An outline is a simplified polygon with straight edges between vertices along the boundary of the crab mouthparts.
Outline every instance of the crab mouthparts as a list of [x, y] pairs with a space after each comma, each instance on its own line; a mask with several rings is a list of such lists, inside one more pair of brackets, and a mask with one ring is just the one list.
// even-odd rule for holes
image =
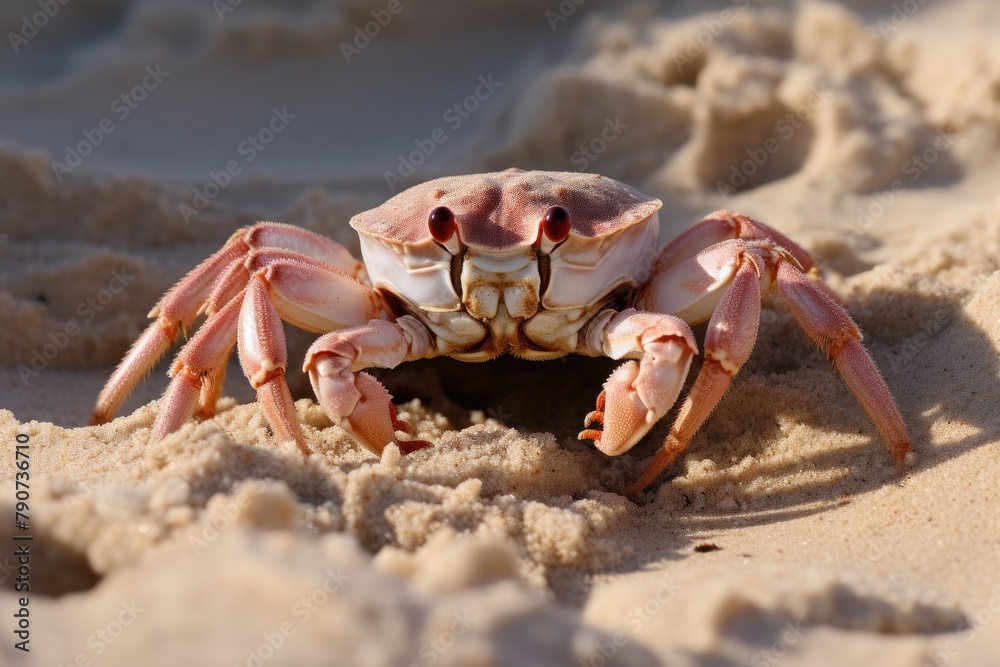
[[540, 278], [537, 258], [530, 249], [518, 249], [509, 253], [480, 254], [470, 249], [464, 259], [461, 279], [464, 308], [472, 316], [481, 320], [489, 320], [496, 317], [501, 305], [509, 316], [516, 319], [528, 318], [536, 314], [539, 304]]

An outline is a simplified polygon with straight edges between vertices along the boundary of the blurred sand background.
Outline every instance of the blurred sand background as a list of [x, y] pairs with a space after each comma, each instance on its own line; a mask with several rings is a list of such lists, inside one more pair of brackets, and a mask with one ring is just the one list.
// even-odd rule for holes
[[[973, 1], [611, 3], [597, 0], [457, 2], [189, 0], [11, 0], [0, 13], [0, 363], [1, 523], [0, 661], [13, 665], [899, 665], [996, 665], [1000, 659], [1000, 157], [1000, 3]], [[610, 460], [574, 437], [613, 363], [593, 359], [475, 364], [433, 359], [381, 374], [408, 421], [437, 447], [402, 458], [392, 446], [379, 461], [326, 420], [301, 375], [290, 378], [315, 456], [308, 459], [273, 442], [238, 367], [231, 367], [219, 415], [148, 446], [167, 361], [139, 388], [110, 425], [85, 427], [96, 395], [161, 293], [244, 224], [272, 218], [320, 231], [358, 251], [348, 218], [429, 177], [510, 167], [600, 171], [663, 199], [661, 241], [722, 206], [753, 215], [796, 239], [820, 259], [830, 283], [845, 296], [910, 428], [919, 464], [900, 473], [853, 396], [776, 300], [766, 302], [756, 352], [686, 454], [635, 505], [620, 495], [664, 436], [669, 417], [630, 453]], [[31, 654], [14, 650], [14, 444], [19, 432], [31, 442]], [[289, 332], [293, 368], [313, 337]]]

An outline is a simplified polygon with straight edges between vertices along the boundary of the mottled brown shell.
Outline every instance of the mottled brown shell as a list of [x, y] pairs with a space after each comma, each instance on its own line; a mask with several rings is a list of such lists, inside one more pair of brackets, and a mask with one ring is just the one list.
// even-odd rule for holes
[[361, 234], [406, 244], [418, 244], [429, 240], [428, 215], [436, 206], [447, 206], [454, 213], [461, 242], [468, 246], [498, 250], [530, 245], [538, 239], [541, 221], [549, 207], [560, 204], [570, 213], [572, 233], [589, 238], [607, 236], [647, 218], [662, 206], [662, 202], [613, 179], [598, 175], [567, 172], [549, 172], [510, 169], [500, 172], [439, 178], [413, 187], [397, 195], [378, 207], [356, 215], [349, 224]]

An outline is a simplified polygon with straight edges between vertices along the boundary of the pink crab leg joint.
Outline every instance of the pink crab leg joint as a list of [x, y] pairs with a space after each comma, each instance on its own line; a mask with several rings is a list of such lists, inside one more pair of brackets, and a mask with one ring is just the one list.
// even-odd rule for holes
[[278, 438], [286, 441], [291, 440], [305, 453], [309, 452], [305, 439], [298, 422], [284, 375], [287, 367], [287, 355], [285, 337], [278, 311], [271, 300], [264, 277], [258, 275], [250, 280], [240, 314], [238, 332], [238, 349], [240, 362], [246, 376], [256, 390], [262, 411]]
[[[213, 386], [216, 380], [207, 378], [214, 378], [220, 368], [224, 369], [237, 338], [237, 325], [244, 296], [242, 292], [234, 299], [214, 318], [201, 327], [182, 349], [174, 363], [170, 372], [172, 379], [163, 400], [152, 430], [151, 439], [158, 440], [179, 428], [190, 419], [202, 395], [207, 401], [216, 390]], [[203, 409], [214, 409], [214, 398], [211, 406], [203, 405]]]

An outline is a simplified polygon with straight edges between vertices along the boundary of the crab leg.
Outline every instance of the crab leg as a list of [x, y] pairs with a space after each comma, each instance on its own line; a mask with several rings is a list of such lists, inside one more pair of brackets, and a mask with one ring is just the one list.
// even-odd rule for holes
[[910, 440], [907, 430], [893, 398], [873, 361], [861, 342], [861, 333], [846, 311], [832, 300], [803, 274], [783, 261], [778, 267], [776, 288], [796, 320], [808, 336], [821, 347], [832, 360], [843, 378], [873, 421], [897, 463], [904, 464], [910, 457]]
[[591, 356], [607, 356], [615, 359], [634, 358], [618, 367], [607, 380], [597, 402], [596, 410], [586, 416], [585, 427], [595, 422], [603, 424], [603, 430], [588, 428], [579, 434], [578, 438], [594, 440], [596, 448], [609, 455], [617, 455], [634, 446], [673, 405], [681, 389], [693, 355], [697, 353], [697, 346], [692, 333], [684, 322], [673, 316], [629, 310], [620, 312], [604, 311], [584, 333], [584, 344], [577, 352]]
[[765, 224], [743, 215], [726, 210], [719, 210], [707, 216], [666, 245], [661, 251], [657, 263], [658, 271], [663, 272], [715, 245], [728, 240], [755, 241], [783, 249], [812, 281], [837, 303], [846, 307], [846, 302], [838, 293], [822, 281], [818, 265], [811, 254], [791, 239]]
[[245, 250], [234, 244], [228, 244], [204, 261], [167, 292], [150, 312], [148, 316], [157, 318], [137, 340], [109, 379], [99, 396], [90, 420], [91, 425], [106, 423], [142, 377], [151, 370], [174, 342], [179, 331], [188, 329], [196, 319], [201, 302], [208, 296], [214, 282], [230, 263], [244, 254]]
[[[425, 328], [413, 316], [402, 316], [395, 322], [374, 320], [362, 326], [330, 333], [318, 339], [308, 350], [304, 366], [320, 404], [331, 419], [364, 446], [378, 456], [389, 443], [396, 441], [395, 430], [409, 431], [408, 425], [398, 420], [390, 395], [383, 385], [369, 374], [354, 371], [374, 366], [393, 368], [404, 361], [427, 357], [430, 349], [430, 338]], [[412, 440], [397, 443], [403, 454], [431, 446], [430, 442]]]
[[761, 289], [761, 275], [757, 263], [748, 255], [744, 255], [739, 267], [722, 296], [710, 320], [704, 343], [704, 363], [682, 406], [670, 433], [638, 481], [628, 489], [627, 495], [633, 496], [643, 489], [684, 450], [697, 430], [707, 418], [729, 387], [731, 379], [748, 359], [756, 339], [760, 313]]
[[233, 351], [231, 347], [229, 351], [225, 356], [225, 360], [218, 367], [204, 375], [198, 403], [197, 417], [203, 420], [212, 418], [216, 412], [216, 406], [221, 396], [226, 373], [227, 361]]
[[650, 282], [646, 292], [637, 307], [653, 312], [672, 314], [692, 325], [709, 319], [715, 311], [727, 285], [737, 271], [745, 244], [737, 239], [721, 242], [702, 251], [693, 257], [655, 276]]
[[816, 262], [808, 252], [792, 240], [765, 224], [745, 216], [726, 210], [719, 210], [710, 214], [678, 236], [661, 250], [658, 265], [661, 271], [668, 269], [698, 254], [709, 247], [727, 240], [767, 241], [788, 251], [800, 265], [804, 271], [812, 271], [816, 266]]
[[238, 344], [240, 361], [246, 376], [256, 390], [261, 409], [278, 438], [284, 440], [293, 440], [305, 454], [309, 451], [297, 419], [285, 377], [287, 366], [287, 353], [282, 319], [302, 328], [314, 331], [328, 331], [362, 323], [382, 315], [381, 300], [374, 291], [342, 273], [305, 262], [278, 260], [256, 271], [250, 279], [240, 317]]
[[161, 406], [152, 429], [151, 440], [156, 441], [177, 430], [189, 419], [202, 398], [202, 412], [214, 412], [215, 399], [217, 399], [217, 386], [221, 381], [218, 369], [224, 369], [237, 338], [237, 325], [246, 292], [241, 292], [218, 313], [207, 321], [182, 348], [170, 370], [171, 380], [161, 402]]
[[[280, 297], [290, 303], [282, 314], [283, 318], [299, 327], [315, 333], [326, 333], [343, 325], [312, 313], [297, 311], [311, 311], [314, 305], [333, 299], [342, 310], [353, 303], [365, 313], [364, 317], [340, 312], [335, 319], [342, 320], [346, 317], [352, 323], [376, 317], [386, 308], [378, 293], [358, 281], [341, 270], [322, 261], [283, 249], [265, 249], [252, 251], [228, 267], [205, 302], [203, 309], [209, 316], [247, 285], [254, 274], [272, 266], [278, 267], [266, 275], [272, 277], [281, 274], [280, 284], [288, 283], [288, 293]], [[336, 280], [338, 286], [334, 297], [324, 291], [329, 280]], [[290, 304], [298, 304], [294, 309]], [[298, 312], [297, 318], [292, 314]]]
[[[99, 396], [90, 421], [92, 425], [108, 422], [139, 380], [150, 371], [176, 340], [178, 332], [187, 330], [204, 310], [205, 301], [228, 286], [227, 297], [232, 298], [245, 287], [246, 281], [231, 283], [248, 253], [255, 249], [283, 248], [323, 262], [359, 280], [366, 279], [363, 265], [351, 256], [345, 248], [325, 237], [294, 226], [278, 223], [265, 222], [237, 231], [222, 248], [205, 260], [168, 291], [151, 311], [149, 317], [157, 318], [139, 337], [109, 379]], [[224, 306], [228, 300], [215, 299], [212, 303], [212, 312]], [[206, 395], [203, 405], [210, 399]]]
[[366, 322], [381, 315], [381, 301], [373, 291], [337, 269], [323, 266], [320, 262], [306, 261], [294, 253], [278, 253], [250, 276], [245, 288], [208, 319], [181, 351], [171, 371], [172, 378], [151, 435], [155, 441], [176, 430], [189, 419], [200, 402], [200, 415], [212, 416], [233, 344], [238, 342], [240, 362], [248, 379], [257, 392], [262, 411], [279, 439], [294, 441], [303, 452], [308, 452], [284, 376], [287, 365], [287, 354], [282, 319], [315, 331], [327, 331]]
[[[289, 262], [306, 264], [358, 280], [359, 272], [351, 273], [327, 261], [322, 258], [283, 248], [266, 247], [258, 249], [252, 249], [229, 265], [216, 281], [211, 292], [203, 304], [200, 311], [210, 316], [236, 294], [245, 287], [254, 272], [276, 262]], [[316, 333], [324, 333], [329, 330], [323, 330]], [[371, 290], [363, 292], [367, 295]], [[323, 253], [312, 253], [316, 255]]]
[[273, 222], [261, 222], [243, 231], [240, 237], [249, 250], [278, 249], [288, 250], [300, 255], [320, 261], [327, 265], [332, 266], [363, 282], [366, 277], [364, 265], [359, 261], [343, 246], [322, 235], [289, 224]]
[[876, 425], [897, 462], [905, 462], [909, 449], [909, 438], [898, 410], [874, 363], [860, 342], [860, 332], [845, 310], [831, 298], [823, 288], [800, 270], [786, 248], [764, 243], [750, 245], [740, 240], [722, 242], [660, 275], [647, 297], [653, 301], [646, 306], [675, 312], [687, 321], [698, 321], [703, 312], [712, 312], [704, 345], [706, 361], [684, 403], [669, 435], [640, 478], [627, 492], [636, 495], [682, 452], [728, 388], [731, 379], [748, 358], [756, 338], [761, 296], [774, 284], [800, 326], [834, 361], [842, 376]]
[[287, 366], [287, 352], [285, 336], [279, 313], [268, 290], [268, 281], [258, 273], [250, 280], [239, 318], [238, 347], [240, 362], [246, 376], [256, 391], [260, 408], [278, 439], [294, 441], [303, 453], [308, 454], [309, 450], [299, 424], [285, 377]]

